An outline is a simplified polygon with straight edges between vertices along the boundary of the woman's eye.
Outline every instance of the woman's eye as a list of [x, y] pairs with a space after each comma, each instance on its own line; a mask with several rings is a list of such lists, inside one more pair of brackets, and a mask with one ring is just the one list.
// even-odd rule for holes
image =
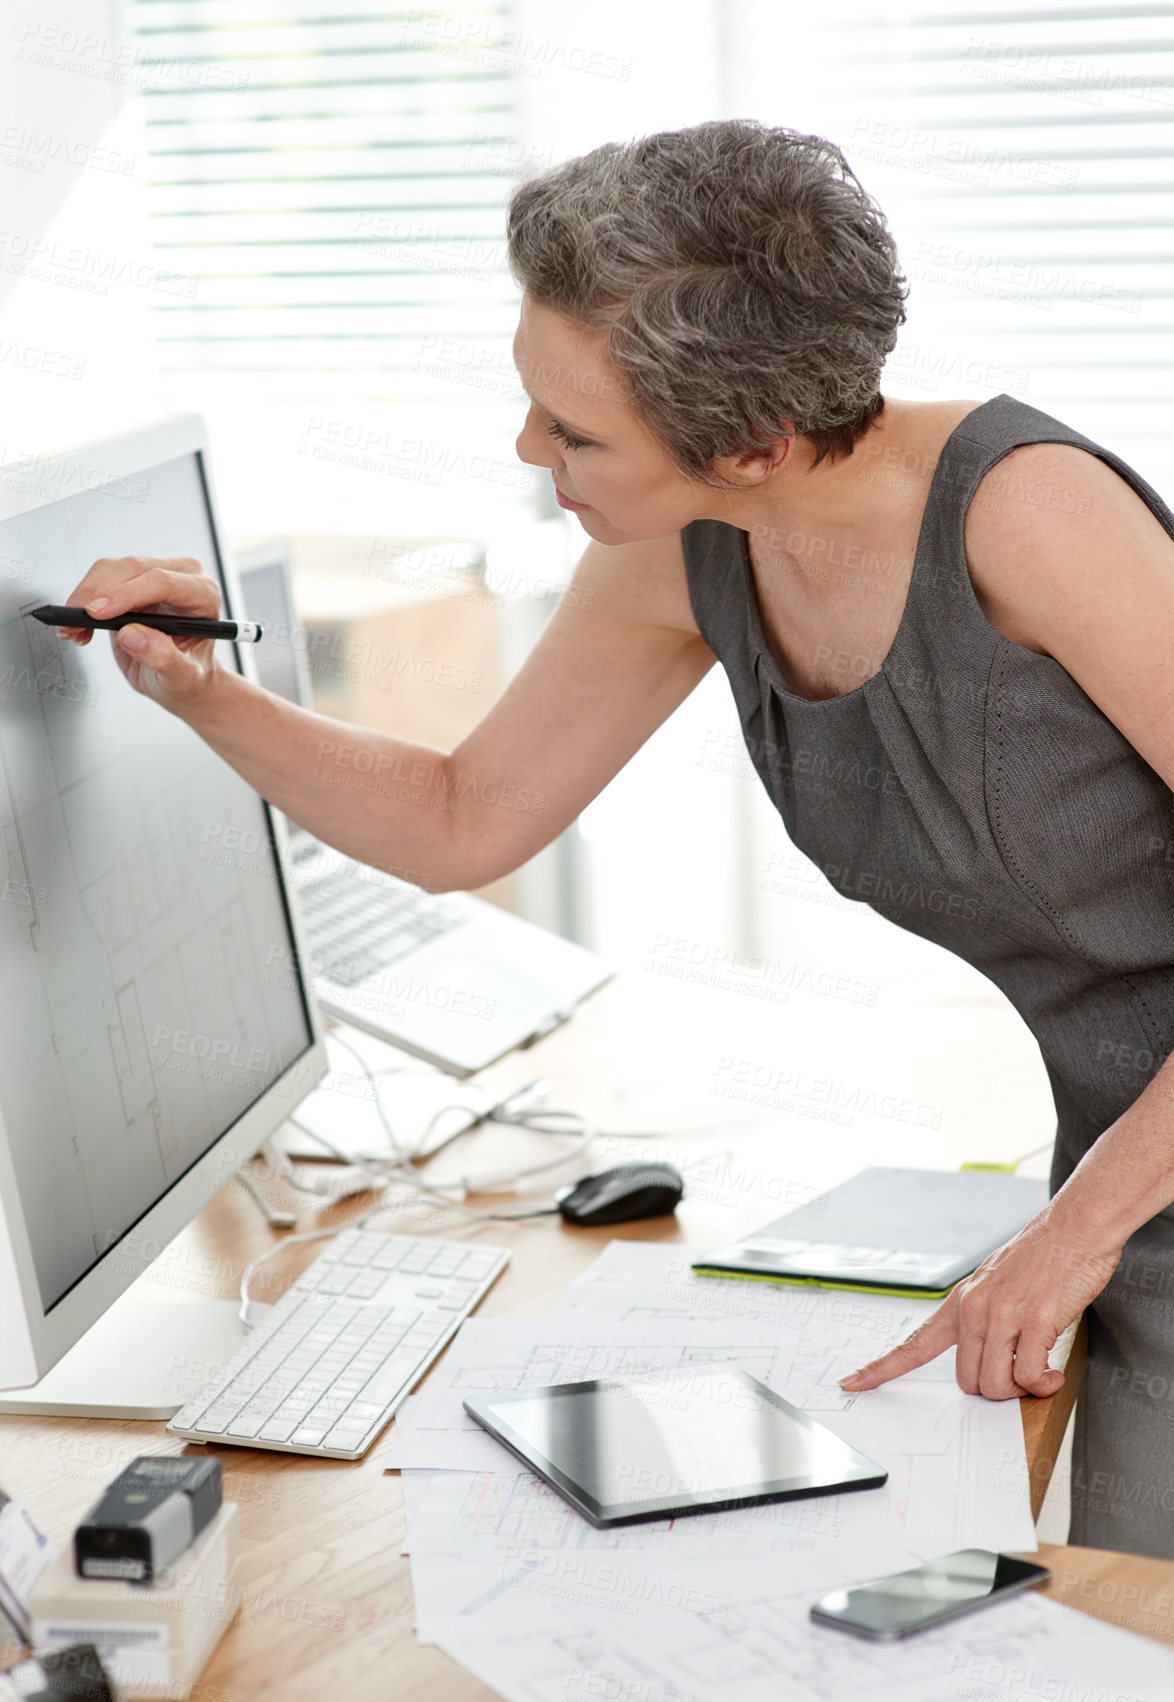
[[574, 438], [556, 421], [552, 421], [548, 427], [548, 432], [558, 440], [566, 447], [572, 449], [580, 449], [586, 446], [586, 441]]

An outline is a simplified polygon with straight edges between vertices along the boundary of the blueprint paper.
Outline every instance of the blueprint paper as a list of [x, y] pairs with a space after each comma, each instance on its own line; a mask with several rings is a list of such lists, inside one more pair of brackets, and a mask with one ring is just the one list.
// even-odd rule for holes
[[[916, 1702], [1042, 1702], [1170, 1702], [1174, 1695], [1174, 1651], [1027, 1593], [897, 1644], [871, 1643], [813, 1623], [808, 1608], [815, 1597], [850, 1580], [829, 1567], [813, 1568], [802, 1586], [771, 1574], [769, 1562], [679, 1565], [594, 1554], [577, 1556], [560, 1570], [535, 1566], [503, 1578], [479, 1561], [462, 1560], [444, 1575], [450, 1606], [433, 1614], [426, 1629], [443, 1648], [511, 1702], [588, 1702], [603, 1697], [631, 1697], [643, 1702]], [[851, 1557], [863, 1565], [855, 1577], [893, 1570], [871, 1550]], [[420, 1561], [421, 1574], [444, 1566], [438, 1558]], [[429, 1596], [439, 1601], [439, 1578], [427, 1580]]]
[[498, 1444], [498, 1469], [482, 1472], [406, 1471], [407, 1547], [412, 1554], [497, 1552], [511, 1554], [538, 1549], [653, 1549], [671, 1554], [767, 1552], [791, 1556], [799, 1567], [810, 1554], [881, 1542], [923, 1559], [969, 1545], [1025, 1553], [1037, 1547], [1017, 1403], [992, 1403], [974, 1399], [948, 1450], [935, 1456], [873, 1450], [873, 1456], [890, 1474], [882, 1488], [699, 1514], [598, 1531], [535, 1474], [518, 1471], [516, 1459]]
[[799, 1337], [756, 1326], [740, 1329], [679, 1322], [672, 1328], [614, 1322], [476, 1319], [466, 1320], [440, 1366], [434, 1369], [387, 1457], [392, 1470], [407, 1466], [449, 1469], [500, 1469], [505, 1460], [516, 1470], [516, 1460], [463, 1410], [463, 1400], [471, 1393], [524, 1389], [593, 1378], [716, 1363], [737, 1364], [766, 1381], [782, 1353], [795, 1354]]
[[[408, 1471], [404, 1473], [408, 1528], [405, 1547], [411, 1555], [496, 1555], [507, 1570], [552, 1551], [622, 1550], [677, 1559], [686, 1555], [742, 1554], [780, 1550], [804, 1557], [833, 1541], [838, 1548], [843, 1523], [839, 1504], [851, 1501], [851, 1496], [811, 1498], [604, 1529], [594, 1527], [534, 1473], [477, 1473]], [[918, 1550], [907, 1549], [913, 1559], [924, 1558]], [[876, 1492], [860, 1492], [861, 1503]]]
[[400, 1417], [389, 1457], [391, 1466], [468, 1470], [500, 1468], [501, 1449], [462, 1409], [468, 1393], [522, 1388], [701, 1363], [739, 1363], [792, 1403], [868, 1453], [889, 1448], [942, 1453], [973, 1398], [962, 1394], [953, 1377], [953, 1354], [945, 1355], [936, 1376], [901, 1378], [872, 1391], [847, 1394], [837, 1384], [845, 1363], [861, 1363], [916, 1326], [916, 1313], [873, 1314], [869, 1305], [859, 1313], [844, 1311], [834, 1323], [819, 1314], [785, 1325], [696, 1322], [689, 1318], [620, 1321], [584, 1311], [535, 1321], [468, 1319], [407, 1415]]
[[415, 1556], [412, 1563], [417, 1609], [417, 1631], [422, 1641], [444, 1645], [453, 1637], [472, 1640], [529, 1623], [540, 1636], [568, 1610], [573, 1618], [605, 1625], [628, 1623], [634, 1632], [672, 1630], [665, 1622], [664, 1608], [683, 1608], [724, 1622], [752, 1575], [751, 1598], [768, 1589], [789, 1596], [802, 1588], [806, 1600], [859, 1578], [877, 1576], [907, 1563], [900, 1551], [895, 1561], [890, 1545], [866, 1544], [813, 1557], [800, 1578], [793, 1577], [785, 1561], [754, 1557], [752, 1562], [696, 1554], [673, 1558], [657, 1551], [600, 1551], [566, 1554], [533, 1551], [511, 1555]]
[[[920, 1324], [941, 1302], [909, 1300], [883, 1295], [745, 1279], [700, 1277], [690, 1267], [705, 1249], [615, 1240], [609, 1243], [590, 1269], [563, 1290], [544, 1316], [565, 1317], [584, 1311], [628, 1321], [689, 1317], [697, 1319], [735, 1318], [742, 1322], [781, 1323], [825, 1318], [832, 1325], [844, 1320], [871, 1318], [880, 1331], [886, 1318], [892, 1321], [891, 1343], [901, 1339], [898, 1329], [906, 1315]], [[954, 1365], [952, 1352], [905, 1376], [902, 1382], [953, 1378]], [[1049, 1364], [1063, 1369], [1080, 1321], [1076, 1320], [1062, 1333], [1049, 1356]]]
[[[693, 1276], [690, 1249], [615, 1241], [541, 1320], [468, 1320], [418, 1396], [398, 1416], [391, 1470], [403, 1466], [407, 1532], [420, 1637], [437, 1643], [501, 1695], [536, 1702], [596, 1702], [600, 1696], [656, 1702], [735, 1702], [874, 1697], [880, 1702], [955, 1702], [964, 1697], [1030, 1702], [1174, 1702], [1174, 1663], [1142, 1644], [1150, 1686], [1088, 1690], [1088, 1674], [1137, 1654], [1138, 1639], [1118, 1633], [1105, 1666], [1100, 1626], [1046, 1603], [1010, 1603], [908, 1644], [870, 1645], [810, 1624], [809, 1601], [826, 1590], [968, 1545], [1023, 1552], [1036, 1548], [1019, 1404], [968, 1397], [956, 1387], [953, 1350], [906, 1377], [859, 1396], [840, 1391], [837, 1378], [904, 1338], [935, 1309], [936, 1302]], [[885, 1488], [598, 1531], [462, 1411], [466, 1394], [713, 1361], [738, 1363], [887, 1469]], [[1071, 1643], [1081, 1654], [1066, 1666], [1056, 1656]]]
[[702, 1277], [691, 1271], [691, 1262], [704, 1256], [705, 1247], [669, 1245], [616, 1240], [608, 1243], [593, 1265], [560, 1293], [544, 1316], [549, 1320], [582, 1311], [605, 1313], [627, 1320], [683, 1317], [783, 1325], [821, 1320], [832, 1323], [849, 1319], [880, 1334], [893, 1334], [907, 1316], [920, 1324], [941, 1302], [746, 1278]]
[[[737, 1363], [885, 1467], [890, 1481], [881, 1489], [808, 1499], [801, 1543], [796, 1541], [794, 1502], [675, 1520], [672, 1545], [677, 1552], [708, 1546], [798, 1549], [810, 1547], [813, 1538], [835, 1545], [890, 1538], [925, 1556], [970, 1544], [1019, 1550], [1035, 1548], [1023, 1435], [1017, 1402], [995, 1403], [964, 1395], [951, 1383], [908, 1384], [849, 1397], [825, 1384], [826, 1362], [819, 1326], [804, 1332], [693, 1323], [620, 1324], [580, 1317], [567, 1320], [469, 1320], [413, 1406], [411, 1418], [388, 1455], [390, 1467], [490, 1475], [503, 1481], [481, 1490], [448, 1483], [413, 1508], [407, 1543], [413, 1553], [422, 1545], [457, 1552], [484, 1539], [489, 1523], [483, 1507], [509, 1504], [501, 1528], [513, 1542], [511, 1522], [524, 1494], [516, 1457], [465, 1414], [462, 1403], [468, 1393], [538, 1386], [592, 1376], [710, 1363]], [[544, 1486], [526, 1515], [536, 1521], [542, 1504], [550, 1508], [554, 1528], [581, 1533], [557, 1539], [574, 1544], [590, 1526]], [[615, 1533], [621, 1544], [641, 1547], [641, 1525]]]
[[774, 1553], [796, 1556], [801, 1575], [813, 1551], [850, 1547], [861, 1542], [896, 1544], [915, 1561], [929, 1555], [892, 1528], [890, 1508], [881, 1490], [834, 1497], [816, 1497], [604, 1529], [595, 1528], [539, 1478], [530, 1473], [408, 1472], [405, 1479], [422, 1481], [405, 1492], [410, 1517], [405, 1547], [414, 1556], [441, 1554], [496, 1554], [509, 1567], [546, 1551], [622, 1550], [664, 1555], [673, 1561], [687, 1555]]

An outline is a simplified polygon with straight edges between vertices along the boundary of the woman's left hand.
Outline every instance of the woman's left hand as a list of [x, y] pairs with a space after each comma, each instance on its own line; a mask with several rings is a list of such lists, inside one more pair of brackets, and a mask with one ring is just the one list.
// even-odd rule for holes
[[1064, 1373], [1047, 1368], [1048, 1355], [1059, 1335], [1107, 1285], [1123, 1250], [1096, 1244], [1093, 1237], [1056, 1223], [1049, 1207], [952, 1290], [946, 1300], [915, 1332], [888, 1353], [840, 1381], [847, 1392], [866, 1391], [928, 1362], [957, 1343], [956, 1379], [963, 1391], [999, 1401], [1027, 1394], [1050, 1397], [1064, 1384]]

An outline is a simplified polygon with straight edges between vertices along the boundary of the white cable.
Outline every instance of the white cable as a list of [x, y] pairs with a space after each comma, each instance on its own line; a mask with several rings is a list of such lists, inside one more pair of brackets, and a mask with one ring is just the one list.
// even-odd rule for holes
[[279, 1243], [248, 1263], [242, 1272], [239, 1291], [240, 1297], [238, 1316], [244, 1328], [249, 1331], [254, 1327], [249, 1315], [249, 1285], [254, 1274], [263, 1265], [293, 1244], [331, 1237], [340, 1233], [343, 1226], [289, 1235]]
[[[508, 1112], [510, 1104], [524, 1094], [531, 1094], [535, 1084], [528, 1084], [482, 1115], [479, 1121], [501, 1121], [542, 1134], [565, 1135], [574, 1131], [559, 1127], [543, 1128], [543, 1119], [572, 1119], [578, 1125], [578, 1139], [551, 1159], [501, 1172], [463, 1176], [452, 1184], [428, 1185], [410, 1169], [411, 1155], [405, 1153], [391, 1127], [371, 1068], [358, 1050], [335, 1031], [330, 1036], [355, 1058], [372, 1087], [374, 1106], [398, 1165], [404, 1167], [398, 1179], [419, 1191], [436, 1195], [438, 1188], [459, 1188], [464, 1194], [493, 1191], [560, 1167], [586, 1149], [594, 1137], [594, 1131], [577, 1112], [548, 1108], [544, 1110]], [[442, 1112], [455, 1108], [443, 1106]]]
[[[597, 1133], [578, 1112], [556, 1108], [526, 1108], [541, 1083], [528, 1083], [477, 1117], [477, 1123], [498, 1122], [540, 1134], [577, 1137], [555, 1157], [504, 1172], [463, 1176], [449, 1183], [430, 1184], [412, 1169], [412, 1156], [404, 1151], [389, 1121], [379, 1090], [376, 1075], [358, 1049], [334, 1030], [329, 1037], [352, 1055], [370, 1084], [375, 1108], [392, 1156], [387, 1159], [366, 1160], [346, 1154], [326, 1137], [291, 1115], [288, 1119], [300, 1132], [316, 1141], [339, 1161], [368, 1178], [372, 1191], [384, 1194], [397, 1185], [473, 1222], [519, 1221], [554, 1214], [557, 1206], [502, 1213], [473, 1208], [464, 1203], [468, 1194], [504, 1188], [562, 1166], [587, 1149]], [[351, 1223], [289, 1236], [247, 1265], [241, 1275], [239, 1316], [246, 1329], [251, 1328], [248, 1289], [255, 1271], [291, 1244], [332, 1237], [351, 1227], [363, 1228], [372, 1216], [406, 1206], [411, 1200], [382, 1200]], [[338, 1199], [323, 1195], [320, 1189], [298, 1182], [290, 1170], [282, 1174], [298, 1192], [317, 1195], [331, 1205]], [[469, 1106], [455, 1104], [438, 1109], [424, 1132], [426, 1137], [439, 1118], [453, 1110], [469, 1111]], [[377, 1073], [394, 1074], [405, 1066], [394, 1066]], [[633, 1134], [622, 1138], [649, 1138]]]
[[335, 1031], [329, 1037], [355, 1058], [371, 1086], [372, 1094], [376, 1110], [388, 1141], [393, 1157], [401, 1163], [409, 1163], [411, 1155], [403, 1149], [388, 1119], [383, 1105], [375, 1075], [364, 1057], [351, 1043]]
[[[320, 1144], [335, 1160], [364, 1177], [371, 1191], [382, 1192], [388, 1186], [389, 1178], [384, 1160], [367, 1161], [362, 1158], [349, 1155], [332, 1143], [329, 1139], [291, 1115], [287, 1120], [304, 1135]], [[336, 1202], [340, 1196], [333, 1190], [318, 1183], [306, 1184], [296, 1179], [290, 1159], [285, 1154], [285, 1163], [282, 1174], [297, 1191], [315, 1196], [323, 1209]], [[385, 1167], [380, 1170], [375, 1170], [374, 1165]]]
[[[390, 1160], [353, 1160], [329, 1140], [294, 1117], [289, 1118], [300, 1131], [314, 1139], [341, 1162], [350, 1165], [369, 1178], [373, 1192], [385, 1193], [394, 1186], [406, 1186], [414, 1195], [426, 1198], [472, 1221], [508, 1221], [547, 1215], [555, 1208], [509, 1212], [484, 1211], [464, 1205], [467, 1192], [484, 1191], [563, 1164], [583, 1150], [593, 1136], [588, 1124], [574, 1112], [508, 1112], [508, 1108], [517, 1093], [492, 1110], [488, 1118], [535, 1128], [536, 1132], [566, 1134], [563, 1128], [544, 1129], [530, 1118], [574, 1118], [580, 1127], [579, 1139], [554, 1159], [515, 1171], [503, 1178], [495, 1177], [458, 1179], [451, 1183], [431, 1184], [415, 1174], [392, 1129], [381, 1100], [375, 1078], [365, 1059], [351, 1044], [335, 1033], [332, 1037], [355, 1057], [372, 1086], [376, 1109], [394, 1156]], [[248, 1288], [255, 1271], [290, 1244], [331, 1237], [354, 1225], [348, 1224], [289, 1236], [246, 1266], [241, 1276], [239, 1317], [246, 1328], [250, 1328]], [[377, 1212], [395, 1209], [401, 1202], [382, 1201], [355, 1221], [360, 1228]], [[531, 1093], [534, 1083], [518, 1092]], [[300, 1191], [315, 1191], [296, 1183]]]

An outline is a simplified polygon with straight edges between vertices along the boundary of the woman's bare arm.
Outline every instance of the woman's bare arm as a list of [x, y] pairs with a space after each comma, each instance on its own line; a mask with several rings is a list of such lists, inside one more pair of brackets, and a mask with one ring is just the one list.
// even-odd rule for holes
[[[115, 656], [131, 684], [182, 718], [264, 797], [330, 846], [436, 891], [478, 887], [520, 865], [565, 829], [697, 684], [715, 660], [691, 619], [679, 536], [668, 538], [610, 547], [590, 543], [567, 591], [523, 668], [477, 727], [451, 754], [322, 716], [285, 702], [217, 664], [212, 643], [173, 639], [141, 626], [111, 634]], [[68, 600], [106, 618], [137, 608], [206, 615], [218, 612], [218, 587], [193, 561], [98, 561]]]

